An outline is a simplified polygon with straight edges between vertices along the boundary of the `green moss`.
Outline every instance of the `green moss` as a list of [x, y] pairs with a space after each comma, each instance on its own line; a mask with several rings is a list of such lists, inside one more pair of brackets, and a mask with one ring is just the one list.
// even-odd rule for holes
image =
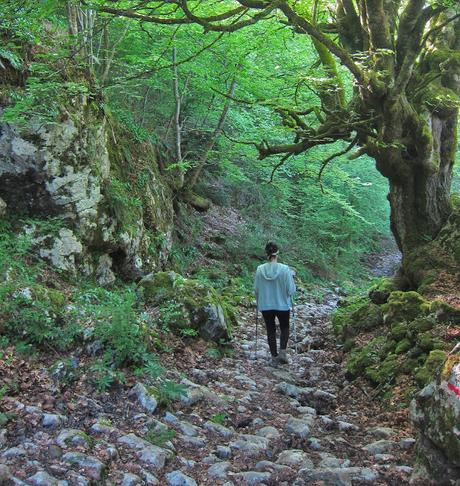
[[32, 291], [35, 299], [44, 303], [48, 303], [50, 307], [53, 311], [58, 312], [62, 310], [66, 302], [66, 298], [63, 293], [55, 289], [50, 288], [40, 285], [35, 285]]
[[353, 350], [347, 362], [347, 371], [351, 378], [355, 378], [363, 374], [366, 368], [372, 365], [379, 363], [387, 340], [382, 336], [378, 336], [372, 340], [366, 345], [361, 348]]
[[436, 323], [436, 319], [432, 315], [428, 315], [430, 316], [420, 317], [415, 319], [409, 323], [408, 328], [411, 335], [416, 337], [418, 334], [432, 329]]
[[392, 325], [391, 328], [390, 333], [391, 337], [398, 341], [399, 341], [405, 338], [407, 334], [408, 330], [408, 324], [403, 322], [402, 322]]
[[430, 308], [431, 312], [435, 313], [438, 320], [442, 322], [452, 322], [456, 324], [460, 323], [460, 309], [455, 308], [443, 301], [436, 300], [431, 303]]
[[115, 216], [121, 227], [120, 226], [121, 231], [126, 231], [128, 234], [133, 235], [139, 230], [139, 223], [142, 219], [142, 203], [140, 199], [134, 195], [132, 188], [129, 184], [114, 177], [112, 177], [105, 188], [105, 200], [108, 206], [108, 208]]
[[400, 341], [399, 341], [395, 349], [395, 353], [398, 354], [404, 353], [412, 347], [412, 343], [406, 338]]
[[436, 372], [440, 370], [446, 360], [446, 353], [441, 350], [432, 350], [428, 356], [423, 367], [419, 371], [416, 375], [415, 378], [417, 382], [420, 386], [424, 386], [434, 379]]
[[166, 298], [172, 297], [173, 289], [176, 283], [181, 277], [177, 274], [173, 272], [157, 272], [157, 273], [149, 275], [141, 280], [140, 285], [143, 288], [145, 300], [150, 303], [158, 303], [162, 301]]
[[335, 332], [344, 340], [354, 336], [360, 331], [365, 330], [370, 330], [375, 328], [382, 324], [383, 320], [382, 312], [379, 306], [372, 303], [365, 297], [360, 297], [350, 301], [344, 306], [340, 307], [333, 316], [332, 321]]
[[230, 322], [236, 322], [236, 317], [232, 305], [218, 294], [209, 284], [193, 279], [187, 279], [173, 272], [159, 272], [146, 276], [141, 280], [139, 286], [143, 288], [145, 301], [159, 307], [161, 323], [163, 327], [178, 331], [189, 328], [199, 331], [203, 337], [208, 337], [206, 329], [201, 328], [201, 324], [206, 321], [206, 313], [211, 308], [222, 317], [222, 312], [227, 325], [227, 338], [231, 334]]
[[441, 378], [443, 379], [447, 379], [451, 372], [454, 366], [460, 363], [460, 354], [453, 354], [447, 356], [441, 374]]
[[420, 294], [414, 291], [405, 292], [401, 291], [395, 291], [390, 294], [388, 301], [388, 306], [385, 317], [385, 323], [392, 323], [406, 321], [411, 321], [420, 316], [427, 315], [430, 309], [430, 305], [428, 301], [423, 298]]
[[415, 371], [419, 368], [420, 364], [418, 359], [407, 359], [402, 363], [401, 368], [401, 372], [409, 375], [413, 375]]
[[432, 377], [431, 373], [424, 367], [417, 372], [415, 376], [415, 380], [420, 387], [426, 386], [430, 381], [431, 381]]
[[392, 292], [397, 290], [398, 288], [397, 284], [395, 280], [391, 278], [383, 278], [372, 286], [369, 291], [369, 298], [376, 304], [380, 305], [386, 303], [391, 293]]
[[428, 333], [423, 333], [425, 334], [420, 335], [417, 340], [417, 345], [424, 351], [429, 351], [433, 350], [434, 347], [432, 335]]
[[397, 345], [397, 343], [395, 340], [391, 339], [390, 339], [386, 341], [386, 342], [383, 349], [383, 354], [386, 355], [394, 352]]
[[398, 365], [397, 358], [395, 355], [389, 354], [381, 364], [375, 365], [369, 367], [365, 369], [365, 374], [368, 379], [375, 384], [379, 385], [388, 383], [392, 382], [397, 374], [398, 370]]

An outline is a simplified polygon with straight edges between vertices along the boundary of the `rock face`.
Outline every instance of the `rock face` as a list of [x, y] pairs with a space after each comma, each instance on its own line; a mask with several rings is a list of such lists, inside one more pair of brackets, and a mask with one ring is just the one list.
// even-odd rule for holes
[[[33, 239], [37, 253], [60, 269], [74, 272], [78, 270], [97, 277], [101, 284], [108, 285], [113, 282], [115, 273], [127, 278], [133, 278], [160, 268], [166, 259], [172, 240], [172, 200], [169, 189], [160, 176], [152, 145], [136, 143], [111, 120], [102, 115], [85, 97], [80, 97], [63, 109], [58, 123], [46, 123], [33, 119], [24, 130], [6, 123], [0, 124], [0, 218], [7, 210], [8, 216], [20, 215], [29, 217], [24, 221], [25, 230]], [[40, 224], [45, 218], [49, 221], [46, 225]]]
[[443, 482], [437, 484], [452, 484], [460, 479], [460, 354], [456, 353], [448, 357], [436, 382], [429, 383], [415, 398], [411, 404], [411, 419], [419, 432], [417, 444], [417, 449], [430, 475], [436, 479], [443, 478]]

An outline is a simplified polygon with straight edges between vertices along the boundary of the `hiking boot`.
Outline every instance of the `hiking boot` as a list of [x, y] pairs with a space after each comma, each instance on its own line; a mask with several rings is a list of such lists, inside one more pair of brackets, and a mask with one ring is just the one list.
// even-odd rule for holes
[[277, 368], [279, 363], [279, 359], [278, 356], [272, 356], [269, 363], [270, 363], [270, 366], [274, 368]]
[[281, 349], [279, 352], [278, 357], [278, 362], [282, 364], [289, 364], [289, 359], [288, 361], [287, 353], [285, 349]]

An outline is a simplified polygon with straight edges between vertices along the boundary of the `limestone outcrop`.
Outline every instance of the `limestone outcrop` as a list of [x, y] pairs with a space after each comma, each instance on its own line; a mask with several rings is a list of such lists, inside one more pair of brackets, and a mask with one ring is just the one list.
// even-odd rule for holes
[[155, 270], [160, 269], [167, 259], [172, 240], [172, 225], [173, 213], [171, 192], [159, 173], [153, 146], [137, 142], [84, 96], [63, 108], [59, 121], [50, 124], [31, 119], [25, 129], [5, 123], [0, 124], [0, 217], [7, 217], [22, 225], [24, 231], [33, 239], [36, 253], [59, 269], [72, 272], [80, 271], [95, 276], [102, 285], [112, 284], [116, 274], [131, 280]]
[[[411, 419], [418, 431], [417, 447], [421, 465], [420, 469], [425, 468], [430, 476], [439, 480], [437, 484], [444, 485], [456, 484], [460, 479], [460, 352], [450, 354], [443, 365], [436, 381], [431, 382], [417, 394], [411, 405]], [[425, 473], [423, 470], [418, 473], [423, 477]]]

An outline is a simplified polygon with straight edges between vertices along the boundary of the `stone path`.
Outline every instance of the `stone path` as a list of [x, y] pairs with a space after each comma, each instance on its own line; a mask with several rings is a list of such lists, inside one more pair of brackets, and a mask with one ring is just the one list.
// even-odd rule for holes
[[218, 361], [203, 358], [181, 378], [188, 391], [180, 402], [173, 403], [170, 410], [160, 409], [141, 383], [128, 390], [94, 397], [71, 394], [54, 397], [47, 409], [15, 399], [7, 403], [15, 415], [15, 429], [0, 429], [0, 484], [21, 486], [152, 485], [186, 486], [201, 485], [294, 485], [407, 485], [411, 469], [413, 439], [393, 427], [382, 426], [378, 405], [347, 383], [340, 362], [340, 356], [334, 344], [328, 318], [335, 304], [332, 296], [325, 305], [307, 304], [297, 307], [296, 328], [299, 354], [294, 356], [291, 348], [291, 365], [271, 369], [267, 363], [267, 346], [261, 329], [256, 361], [254, 319], [243, 316], [236, 332], [235, 355]]

